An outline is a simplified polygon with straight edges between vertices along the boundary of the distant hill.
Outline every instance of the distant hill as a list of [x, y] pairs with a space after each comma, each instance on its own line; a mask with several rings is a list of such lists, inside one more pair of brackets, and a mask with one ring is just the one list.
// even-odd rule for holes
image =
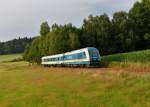
[[15, 39], [8, 41], [4, 42], [0, 42], [0, 55], [7, 54], [8, 54], [23, 53], [28, 43], [29, 45], [33, 40], [35, 38], [30, 38], [24, 37], [26, 38], [21, 38]]

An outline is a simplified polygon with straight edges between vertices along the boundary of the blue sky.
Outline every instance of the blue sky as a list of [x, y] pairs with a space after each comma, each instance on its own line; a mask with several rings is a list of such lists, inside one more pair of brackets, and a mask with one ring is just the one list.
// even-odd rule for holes
[[79, 27], [83, 24], [82, 23], [83, 19], [87, 17], [89, 14], [98, 15], [105, 13], [106, 13], [111, 17], [114, 12], [123, 10], [124, 11], [128, 11], [133, 5], [136, 0], [0, 0], [0, 41], [5, 41], [10, 40], [14, 38], [23, 37], [28, 36], [26, 37], [31, 37], [35, 36], [39, 34], [40, 24], [44, 21], [48, 21], [50, 26], [54, 23], [61, 24], [70, 23], [70, 22]]

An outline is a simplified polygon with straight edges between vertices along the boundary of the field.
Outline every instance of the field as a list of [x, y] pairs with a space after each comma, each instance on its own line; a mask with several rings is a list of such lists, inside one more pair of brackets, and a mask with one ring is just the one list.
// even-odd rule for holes
[[[140, 54], [149, 56], [149, 50], [127, 54], [120, 54], [111, 56], [107, 56], [103, 57], [102, 62], [103, 60], [105, 66], [102, 66], [102, 68], [45, 68], [41, 66], [34, 65], [30, 65], [26, 62], [20, 61], [21, 55], [14, 55], [0, 56], [0, 107], [150, 107], [150, 68], [149, 64], [150, 60], [146, 56], [144, 61], [144, 59], [140, 57], [143, 60], [133, 60], [134, 58], [130, 55]], [[127, 55], [130, 60], [127, 60], [127, 58], [123, 58], [126, 60], [118, 60], [120, 56], [125, 56]]]
[[122, 54], [118, 54], [105, 56], [102, 57], [102, 67], [113, 67], [113, 68], [115, 67], [127, 70], [133, 72], [131, 71], [144, 72], [150, 72], [150, 50], [145, 50], [143, 51], [139, 51], [127, 53]]
[[10, 55], [0, 55], [0, 62], [11, 62], [19, 60], [23, 59], [22, 58], [22, 54], [14, 54]]

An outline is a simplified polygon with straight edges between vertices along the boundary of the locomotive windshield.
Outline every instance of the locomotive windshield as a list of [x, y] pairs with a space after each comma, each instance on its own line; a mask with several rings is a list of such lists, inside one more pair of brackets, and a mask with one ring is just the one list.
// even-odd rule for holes
[[99, 59], [99, 52], [96, 50], [89, 50], [89, 54], [91, 59], [95, 58], [93, 59]]

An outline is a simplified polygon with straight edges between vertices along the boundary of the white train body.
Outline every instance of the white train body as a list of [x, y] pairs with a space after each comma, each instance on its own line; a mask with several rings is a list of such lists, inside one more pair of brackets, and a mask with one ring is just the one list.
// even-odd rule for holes
[[69, 52], [61, 54], [54, 55], [43, 57], [42, 56], [42, 60], [41, 58], [42, 62], [41, 64], [45, 66], [71, 66], [69, 65], [73, 66], [88, 65], [88, 66], [91, 65], [95, 65], [99, 64], [100, 60], [100, 56], [99, 52], [96, 48], [90, 47], [86, 48], [85, 48]]

